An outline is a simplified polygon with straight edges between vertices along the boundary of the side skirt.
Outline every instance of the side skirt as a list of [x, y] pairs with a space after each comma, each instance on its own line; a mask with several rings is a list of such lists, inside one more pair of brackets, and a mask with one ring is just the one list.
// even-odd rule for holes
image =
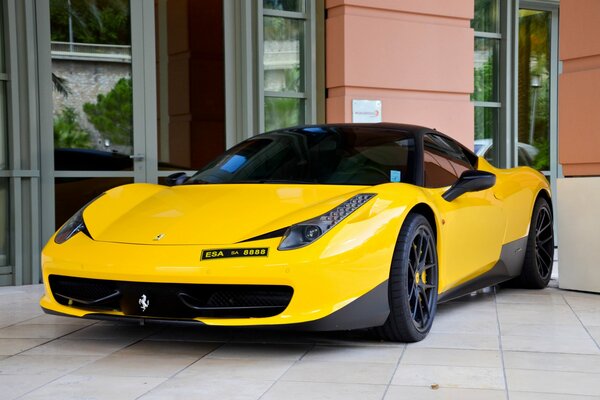
[[438, 298], [438, 303], [449, 301], [468, 294], [474, 291], [506, 281], [518, 276], [521, 272], [524, 261], [528, 237], [526, 236], [503, 245], [498, 262], [488, 271], [477, 277], [454, 288], [452, 288], [440, 294]]

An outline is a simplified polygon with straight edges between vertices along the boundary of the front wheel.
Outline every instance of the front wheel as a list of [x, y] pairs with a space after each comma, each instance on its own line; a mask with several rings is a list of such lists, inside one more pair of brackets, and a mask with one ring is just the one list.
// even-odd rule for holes
[[419, 214], [409, 214], [402, 227], [396, 244], [391, 265], [388, 294], [390, 310], [390, 314], [384, 325], [376, 329], [379, 336], [386, 340], [408, 342], [416, 342], [425, 338], [430, 330], [434, 319], [437, 307], [438, 287], [438, 263], [435, 237], [432, 229], [426, 218]]

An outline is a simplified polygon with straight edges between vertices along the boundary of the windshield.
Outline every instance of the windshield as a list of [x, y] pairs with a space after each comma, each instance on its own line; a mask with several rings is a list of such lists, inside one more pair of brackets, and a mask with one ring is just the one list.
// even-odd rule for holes
[[406, 132], [381, 128], [353, 126], [311, 127], [286, 129], [256, 136], [237, 145], [223, 154], [192, 176], [186, 183], [300, 183], [358, 185], [375, 185], [388, 182], [414, 183], [414, 136]]

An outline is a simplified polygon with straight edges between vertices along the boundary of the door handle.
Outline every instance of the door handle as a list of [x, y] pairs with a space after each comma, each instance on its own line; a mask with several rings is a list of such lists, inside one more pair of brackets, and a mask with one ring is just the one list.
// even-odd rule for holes
[[143, 161], [145, 157], [144, 156], [143, 154], [133, 154], [135, 155], [130, 155], [129, 158], [135, 161]]

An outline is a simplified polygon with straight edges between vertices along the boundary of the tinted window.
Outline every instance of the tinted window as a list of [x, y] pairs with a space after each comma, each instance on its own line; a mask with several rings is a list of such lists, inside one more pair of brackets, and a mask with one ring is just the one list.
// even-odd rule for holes
[[414, 183], [414, 136], [406, 132], [363, 127], [308, 127], [282, 130], [254, 137], [235, 146], [202, 169], [190, 179], [188, 183], [211, 183], [278, 182], [367, 185], [374, 185], [389, 182], [397, 182]]
[[434, 188], [449, 186], [453, 184], [465, 170], [474, 169], [464, 150], [456, 143], [439, 135], [429, 134], [424, 135], [424, 160], [425, 186]]

